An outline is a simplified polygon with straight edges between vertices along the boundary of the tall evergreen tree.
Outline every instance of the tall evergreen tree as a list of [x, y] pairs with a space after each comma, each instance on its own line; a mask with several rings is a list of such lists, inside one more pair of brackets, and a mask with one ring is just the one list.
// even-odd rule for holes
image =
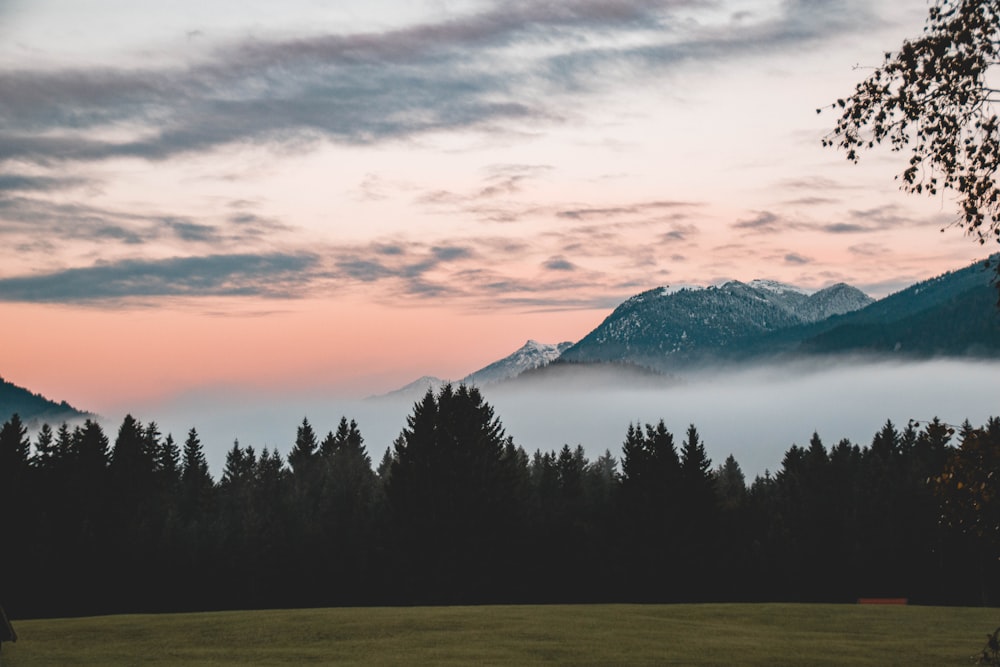
[[505, 556], [513, 540], [516, 498], [513, 493], [512, 471], [504, 455], [505, 439], [502, 425], [476, 388], [444, 386], [436, 397], [431, 390], [416, 404], [398, 441], [386, 489], [406, 556], [400, 564], [408, 569], [405, 579], [409, 594], [423, 600], [459, 602], [502, 595], [506, 581], [502, 576]]
[[727, 510], [734, 510], [740, 507], [745, 499], [747, 490], [744, 474], [734, 456], [730, 454], [714, 473], [715, 487], [720, 505]]
[[173, 489], [180, 483], [181, 473], [181, 450], [175, 442], [172, 435], [168, 433], [162, 441], [157, 441], [156, 452], [156, 469], [164, 489]]
[[210, 474], [202, 445], [195, 428], [191, 428], [184, 443], [181, 474], [181, 499], [180, 508], [183, 518], [190, 519], [208, 508], [214, 488], [214, 483]]
[[702, 599], [709, 594], [713, 571], [717, 561], [718, 515], [718, 503], [711, 471], [711, 461], [693, 423], [687, 430], [680, 454], [680, 485], [685, 510], [679, 516], [678, 540], [681, 570], [687, 574], [678, 579], [678, 591], [685, 599]]
[[29, 467], [30, 441], [27, 436], [27, 431], [18, 414], [14, 413], [0, 428], [0, 483], [13, 484], [22, 479]]
[[30, 441], [27, 436], [27, 430], [15, 412], [0, 428], [0, 506], [4, 510], [0, 528], [4, 545], [0, 548], [0, 585], [7, 584], [6, 594], [14, 598], [8, 604], [17, 610], [29, 594], [23, 576], [30, 563], [26, 557], [33, 549], [31, 530], [32, 514], [35, 508], [34, 488], [28, 475], [34, 471], [29, 468]]
[[680, 463], [672, 434], [661, 419], [656, 426], [646, 424], [645, 431], [638, 425], [630, 425], [623, 445], [621, 493], [621, 528], [624, 532], [623, 543], [633, 559], [625, 575], [625, 585], [630, 595], [645, 599], [668, 600], [676, 595], [674, 584], [677, 578], [675, 567], [678, 545], [681, 538], [677, 530], [683, 508]]
[[82, 426], [74, 429], [72, 444], [72, 456], [74, 467], [79, 473], [94, 483], [103, 483], [109, 462], [109, 441], [98, 422], [87, 419]]
[[306, 477], [311, 475], [317, 457], [318, 445], [316, 435], [307, 418], [304, 418], [297, 430], [295, 443], [287, 458], [293, 474]]
[[120, 427], [110, 456], [109, 471], [117, 502], [123, 509], [135, 509], [149, 493], [154, 490], [154, 478], [156, 467], [153, 450], [149, 445], [146, 431], [141, 423], [129, 414], [124, 419]]
[[35, 454], [31, 460], [32, 465], [40, 469], [46, 469], [50, 468], [56, 455], [55, 435], [48, 423], [43, 423], [35, 439]]

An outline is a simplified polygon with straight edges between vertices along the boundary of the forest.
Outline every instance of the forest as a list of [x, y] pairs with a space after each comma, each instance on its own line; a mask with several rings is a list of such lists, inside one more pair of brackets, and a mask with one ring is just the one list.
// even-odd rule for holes
[[777, 468], [748, 482], [733, 456], [714, 466], [694, 424], [677, 438], [663, 423], [629, 425], [616, 456], [610, 450], [590, 461], [580, 446], [528, 453], [509, 438], [494, 410], [475, 387], [448, 385], [415, 403], [403, 430], [375, 466], [357, 423], [342, 417], [336, 430], [322, 436], [303, 418], [287, 455], [233, 442], [219, 480], [212, 479], [196, 429], [181, 442], [127, 415], [112, 439], [94, 419], [73, 427], [43, 425], [33, 437], [16, 414], [0, 427], [0, 600], [13, 618], [144, 612], [361, 605], [599, 602], [784, 601], [852, 602], [859, 597], [903, 597], [916, 604], [994, 605], [1000, 598], [1000, 418], [990, 418], [984, 426], [886, 422], [867, 445], [842, 440], [828, 447], [815, 433], [806, 446], [791, 445]]

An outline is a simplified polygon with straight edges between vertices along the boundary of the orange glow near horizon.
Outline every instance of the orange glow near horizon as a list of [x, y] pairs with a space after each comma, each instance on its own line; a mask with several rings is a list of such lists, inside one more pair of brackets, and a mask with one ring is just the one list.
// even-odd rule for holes
[[502, 326], [503, 318], [487, 312], [455, 312], [442, 308], [396, 308], [369, 304], [308, 301], [260, 305], [264, 308], [285, 308], [268, 313], [239, 312], [245, 304], [228, 304], [235, 314], [219, 315], [195, 308], [104, 310], [82, 307], [0, 304], [0, 320], [25, 324], [8, 328], [0, 358], [4, 378], [54, 400], [65, 400], [84, 410], [128, 409], [129, 404], [163, 400], [198, 387], [236, 387], [284, 391], [307, 390], [339, 392], [356, 396], [392, 390], [425, 374], [455, 380], [519, 348], [528, 337], [551, 343], [579, 339], [608, 313], [591, 311], [525, 313], [518, 315], [516, 328]]

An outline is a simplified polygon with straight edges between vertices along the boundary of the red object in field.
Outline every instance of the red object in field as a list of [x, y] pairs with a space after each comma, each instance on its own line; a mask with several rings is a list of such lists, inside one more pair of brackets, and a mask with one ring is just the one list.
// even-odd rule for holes
[[858, 598], [858, 604], [879, 605], [904, 605], [908, 604], [908, 598]]

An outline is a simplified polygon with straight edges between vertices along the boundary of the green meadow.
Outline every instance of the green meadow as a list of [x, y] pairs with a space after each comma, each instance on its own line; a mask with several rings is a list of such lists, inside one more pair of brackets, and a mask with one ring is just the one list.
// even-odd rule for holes
[[587, 605], [352, 608], [116, 616], [13, 621], [20, 641], [3, 645], [0, 662], [5, 667], [41, 665], [147, 665], [450, 664], [517, 664], [550, 662], [576, 664], [781, 665], [969, 665], [991, 631], [1000, 624], [1000, 610], [979, 608], [774, 604], [701, 604], [693, 605]]

